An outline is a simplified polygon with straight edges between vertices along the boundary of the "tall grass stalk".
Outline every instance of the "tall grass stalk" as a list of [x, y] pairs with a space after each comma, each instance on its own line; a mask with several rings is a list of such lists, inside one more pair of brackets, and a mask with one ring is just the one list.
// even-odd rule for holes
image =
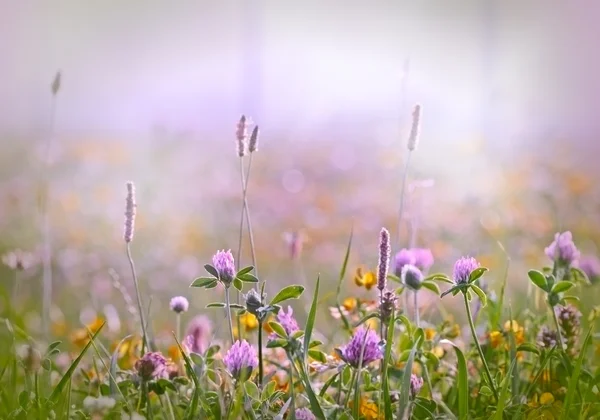
[[140, 320], [142, 332], [143, 339], [141, 353], [144, 354], [146, 346], [150, 349], [150, 343], [147, 332], [147, 327], [140, 290], [134, 262], [131, 253], [130, 242], [126, 242], [126, 250], [127, 256], [129, 263], [136, 293], [138, 309]]
[[[226, 305], [225, 309], [226, 311], [226, 315], [228, 322], [230, 334], [230, 337], [232, 345], [235, 341], [233, 331], [233, 327], [231, 314], [230, 297], [230, 290], [229, 286], [225, 286], [225, 293]], [[241, 330], [238, 330], [239, 333], [241, 333]]]

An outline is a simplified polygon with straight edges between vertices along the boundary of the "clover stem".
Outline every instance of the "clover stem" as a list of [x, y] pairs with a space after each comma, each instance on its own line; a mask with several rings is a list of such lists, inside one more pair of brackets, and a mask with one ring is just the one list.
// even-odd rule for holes
[[231, 313], [230, 308], [230, 299], [229, 286], [225, 286], [225, 290], [226, 308], [225, 308], [229, 326], [230, 334], [230, 335], [232, 346], [235, 341], [234, 339], [233, 328]]

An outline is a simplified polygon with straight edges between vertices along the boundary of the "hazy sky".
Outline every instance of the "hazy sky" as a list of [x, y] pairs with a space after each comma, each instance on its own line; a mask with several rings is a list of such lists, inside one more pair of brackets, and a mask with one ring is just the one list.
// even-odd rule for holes
[[0, 133], [38, 133], [48, 121], [50, 96], [49, 85], [57, 68], [63, 71], [63, 86], [59, 99], [58, 126], [64, 132], [146, 132], [156, 124], [175, 130], [197, 130], [232, 124], [242, 112], [248, 112], [270, 127], [295, 127], [322, 123], [341, 116], [394, 122], [401, 112], [403, 63], [410, 59], [406, 103], [421, 102], [439, 131], [455, 133], [477, 133], [486, 128], [510, 137], [516, 133], [537, 135], [550, 131], [570, 132], [576, 129], [588, 133], [598, 128], [591, 112], [597, 93], [598, 58], [594, 38], [600, 8], [591, 1], [380, 1], [234, 1], [67, 0], [0, 0], [0, 60], [3, 69], [0, 84]]

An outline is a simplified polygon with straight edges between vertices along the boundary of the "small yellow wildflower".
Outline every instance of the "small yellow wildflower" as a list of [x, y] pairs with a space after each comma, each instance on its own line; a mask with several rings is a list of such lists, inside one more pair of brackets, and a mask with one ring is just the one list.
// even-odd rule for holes
[[85, 326], [84, 328], [80, 328], [74, 331], [71, 335], [71, 340], [74, 345], [78, 347], [84, 347], [88, 343], [90, 338], [90, 334], [95, 334], [103, 324], [104, 320], [98, 316], [93, 322]]
[[365, 287], [368, 291], [377, 284], [377, 277], [375, 273], [371, 271], [364, 272], [362, 267], [358, 267], [355, 272], [354, 279], [355, 284], [360, 287]]
[[547, 392], [544, 392], [539, 398], [539, 403], [542, 405], [549, 405], [553, 403], [554, 403], [555, 399], [553, 395], [551, 393]]
[[433, 340], [436, 334], [436, 330], [432, 328], [425, 328], [424, 331], [425, 335], [425, 339], [428, 341]]
[[248, 312], [246, 312], [246, 313], [240, 316], [240, 322], [243, 327], [244, 327], [245, 331], [251, 331], [255, 330], [258, 326], [258, 321], [255, 315], [252, 314]]
[[503, 333], [499, 331], [491, 331], [489, 335], [489, 341], [492, 348], [498, 348], [503, 342]]
[[[359, 404], [359, 409], [360, 417], [369, 420], [377, 420], [379, 416], [378, 407], [374, 402], [363, 397]], [[354, 403], [352, 400], [349, 405], [352, 407]]]
[[348, 311], [353, 311], [357, 306], [357, 299], [353, 297], [349, 297], [345, 299], [344, 299], [342, 303], [342, 307]]

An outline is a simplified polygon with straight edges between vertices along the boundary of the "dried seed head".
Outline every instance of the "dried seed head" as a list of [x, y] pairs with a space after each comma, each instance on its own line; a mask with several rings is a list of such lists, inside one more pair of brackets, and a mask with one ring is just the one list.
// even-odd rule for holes
[[127, 182], [127, 195], [126, 199], [125, 222], [124, 237], [126, 244], [132, 241], [134, 233], [134, 227], [136, 211], [135, 194], [135, 187], [133, 182]]
[[58, 71], [55, 76], [51, 85], [51, 90], [53, 95], [56, 95], [60, 89], [61, 83], [61, 73], [62, 72]]
[[384, 324], [387, 324], [390, 318], [394, 313], [396, 309], [397, 297], [394, 292], [395, 291], [387, 290], [383, 292], [383, 294], [380, 303], [380, 311], [381, 319]]
[[247, 140], [247, 120], [245, 116], [246, 115], [242, 115], [237, 125], [236, 131], [237, 149], [238, 156], [241, 157], [245, 156], [246, 152]]
[[249, 152], [252, 153], [258, 150], [258, 139], [259, 129], [258, 125], [255, 125], [251, 133], [249, 141]]
[[387, 277], [389, 265], [391, 248], [390, 250], [390, 235], [386, 228], [382, 228], [380, 233], [379, 250], [378, 277], [377, 275], [377, 288], [381, 290], [385, 289], [387, 282]]
[[411, 151], [415, 150], [418, 144], [419, 139], [420, 127], [421, 110], [421, 106], [417, 104], [414, 108], [412, 115], [412, 124], [409, 138], [408, 143], [408, 149]]

